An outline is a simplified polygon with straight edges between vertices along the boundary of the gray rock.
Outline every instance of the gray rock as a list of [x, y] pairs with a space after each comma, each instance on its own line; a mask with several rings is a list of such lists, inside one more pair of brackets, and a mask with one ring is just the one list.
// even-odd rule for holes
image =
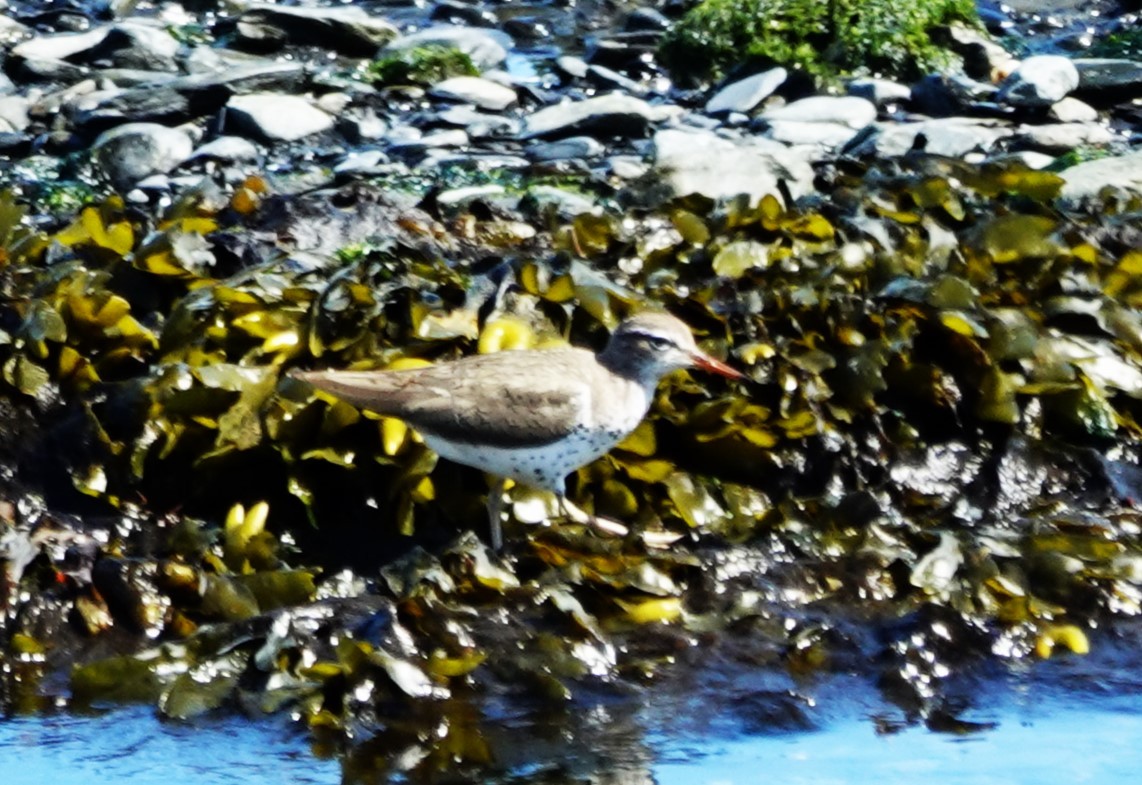
[[628, 32], [644, 31], [665, 32], [672, 24], [671, 20], [660, 11], [650, 7], [637, 7], [630, 12], [623, 24], [622, 29]]
[[227, 121], [232, 118], [238, 127], [266, 141], [293, 141], [331, 129], [334, 124], [334, 118], [316, 107], [307, 99], [297, 96], [268, 93], [256, 93], [247, 95], [234, 96], [226, 103]]
[[1025, 125], [1020, 127], [1014, 141], [1019, 145], [1053, 153], [1062, 154], [1083, 146], [1100, 146], [1110, 144], [1114, 139], [1113, 133], [1106, 127], [1092, 123], [1055, 123], [1039, 125]]
[[498, 19], [494, 13], [478, 4], [461, 2], [457, 0], [439, 0], [434, 3], [430, 16], [431, 21], [436, 21], [480, 27], [498, 27]]
[[650, 164], [639, 157], [628, 155], [617, 155], [606, 158], [606, 168], [611, 175], [622, 180], [633, 180], [643, 176], [650, 170]]
[[26, 59], [18, 62], [17, 77], [23, 83], [45, 82], [71, 84], [87, 78], [91, 73], [91, 69], [85, 66], [73, 64], [65, 61], [52, 59]]
[[9, 95], [17, 91], [15, 83], [4, 73], [0, 70], [0, 96], [5, 95]]
[[792, 145], [802, 144], [816, 147], [823, 151], [831, 151], [846, 145], [860, 133], [860, 129], [855, 129], [847, 124], [832, 122], [809, 122], [790, 120], [769, 120], [764, 135], [776, 141]]
[[[32, 29], [15, 20], [9, 13], [0, 13], [0, 43], [5, 44], [10, 44], [29, 37], [33, 35]], [[0, 10], [7, 10], [6, 6], [0, 4]]]
[[390, 141], [390, 149], [406, 153], [433, 148], [440, 148], [463, 147], [468, 145], [470, 141], [468, 134], [463, 129], [443, 129], [415, 137], [403, 138], [397, 138]]
[[106, 91], [83, 105], [74, 118], [77, 125], [103, 127], [110, 123], [128, 121], [146, 121], [179, 124], [219, 111], [235, 93], [239, 94], [263, 91], [300, 91], [305, 76], [304, 65], [298, 62], [270, 63], [258, 61], [251, 64], [233, 67], [217, 72], [198, 73], [172, 79], [159, 86], [144, 86], [121, 91]]
[[541, 213], [546, 209], [554, 209], [557, 215], [565, 219], [569, 219], [581, 214], [591, 212], [595, 206], [595, 201], [579, 193], [567, 191], [558, 187], [547, 185], [534, 185], [528, 189], [527, 194], [533, 202], [536, 213]]
[[947, 37], [950, 48], [964, 58], [964, 72], [970, 77], [977, 80], [990, 81], [1000, 74], [1010, 73], [1017, 65], [1012, 56], [1004, 47], [990, 38], [983, 32], [954, 23], [947, 28]]
[[181, 45], [166, 28], [132, 22], [123, 22], [113, 26], [104, 40], [89, 53], [90, 62], [107, 57], [119, 68], [161, 71], [173, 71], [177, 68], [175, 59]]
[[988, 157], [987, 162], [1008, 165], [1012, 162], [1016, 162], [1030, 169], [1041, 170], [1052, 164], [1057, 160], [1056, 156], [1029, 150], [1022, 150]]
[[696, 130], [667, 129], [657, 132], [653, 138], [653, 167], [647, 178], [638, 187], [643, 203], [655, 204], [672, 198], [696, 193], [715, 200], [729, 199], [745, 193], [754, 204], [769, 193], [781, 198], [778, 182], [783, 181], [795, 199], [811, 191], [814, 173], [805, 150], [758, 138], [727, 139], [708, 131]]
[[575, 136], [553, 141], [535, 143], [527, 148], [527, 152], [534, 161], [544, 162], [575, 159], [589, 159], [602, 155], [606, 149], [604, 145], [592, 137], [584, 136]]
[[362, 174], [375, 172], [380, 167], [386, 165], [389, 161], [388, 157], [380, 150], [364, 150], [351, 152], [346, 156], [344, 160], [334, 167], [334, 172], [338, 174]]
[[192, 161], [206, 159], [220, 161], [228, 163], [257, 161], [261, 155], [257, 147], [251, 142], [243, 137], [231, 136], [222, 136], [196, 148], [190, 156], [188, 160]]
[[565, 73], [574, 78], [582, 78], [586, 77], [590, 67], [588, 63], [579, 57], [564, 55], [556, 58], [556, 66]]
[[517, 101], [516, 90], [484, 78], [468, 76], [456, 76], [445, 80], [430, 88], [429, 94], [437, 97], [469, 103], [481, 108], [496, 111], [502, 111]]
[[525, 139], [540, 137], [593, 133], [606, 136], [643, 136], [650, 125], [671, 115], [669, 108], [652, 106], [641, 99], [620, 93], [611, 93], [579, 101], [566, 102], [544, 108], [526, 117], [520, 136]]
[[16, 132], [25, 130], [30, 123], [28, 114], [31, 104], [30, 100], [22, 96], [15, 95], [0, 97], [0, 131], [9, 132]]
[[406, 50], [429, 45], [437, 45], [455, 48], [467, 54], [479, 69], [484, 70], [500, 64], [506, 59], [508, 51], [513, 47], [513, 41], [509, 36], [499, 31], [480, 28], [449, 26], [433, 26], [392, 40], [382, 49], [382, 53]]
[[65, 33], [40, 36], [16, 45], [10, 50], [10, 55], [16, 58], [31, 60], [63, 60], [92, 49], [103, 41], [112, 28], [109, 24], [80, 33]]
[[388, 127], [384, 120], [378, 117], [372, 107], [367, 107], [360, 111], [351, 111], [339, 118], [337, 125], [339, 130], [350, 142], [357, 143], [379, 140], [387, 133]]
[[108, 68], [98, 70], [98, 76], [103, 80], [111, 83], [120, 88], [128, 88], [142, 86], [154, 87], [170, 83], [178, 78], [178, 73], [171, 71], [157, 71], [148, 69], [132, 68]]
[[32, 103], [29, 109], [30, 116], [43, 118], [64, 111], [68, 112], [73, 111], [77, 103], [83, 100], [88, 96], [99, 93], [95, 80], [89, 79], [73, 83], [68, 88], [40, 94]]
[[1051, 106], [1048, 115], [1051, 119], [1064, 123], [1083, 123], [1098, 122], [1099, 114], [1095, 108], [1084, 102], [1069, 96]]
[[513, 136], [519, 133], [520, 123], [516, 118], [497, 114], [490, 114], [481, 111], [470, 105], [458, 105], [441, 112], [437, 116], [440, 121], [463, 128], [474, 138]]
[[468, 151], [458, 152], [454, 150], [445, 148], [430, 148], [423, 160], [419, 164], [418, 168], [427, 169], [451, 166], [473, 167], [479, 171], [512, 170], [523, 169], [531, 165], [528, 160], [519, 156], [498, 153], [478, 154]]
[[333, 50], [351, 57], [371, 57], [382, 46], [396, 38], [400, 33], [391, 23], [379, 17], [370, 16], [365, 10], [357, 6], [325, 7], [287, 7], [256, 2], [238, 17], [236, 27], [239, 37], [249, 43], [273, 47], [290, 43], [300, 45], [314, 45]]
[[1079, 86], [1079, 73], [1074, 63], [1068, 58], [1056, 55], [1037, 55], [1026, 59], [1001, 83], [996, 100], [1018, 107], [1045, 107], [1060, 101]]
[[587, 79], [593, 84], [605, 89], [616, 89], [640, 97], [645, 97], [650, 91], [648, 87], [635, 80], [630, 78], [611, 68], [601, 65], [593, 64], [588, 67]]
[[785, 82], [788, 76], [786, 69], [779, 67], [748, 77], [725, 86], [709, 99], [704, 107], [707, 114], [714, 114], [729, 112], [737, 112], [748, 113]]
[[109, 124], [128, 122], [155, 122], [168, 125], [189, 121], [194, 114], [186, 97], [175, 90], [163, 87], [153, 88], [135, 88], [128, 90], [101, 90], [79, 97], [69, 104], [75, 124], [81, 129], [89, 127], [105, 127]]
[[1142, 151], [1137, 151], [1122, 156], [1093, 160], [1075, 165], [1058, 173], [1065, 181], [1060, 197], [1066, 202], [1079, 202], [1095, 196], [1105, 187], [1119, 188], [1133, 192], [1142, 194]]
[[993, 121], [968, 118], [948, 118], [908, 123], [894, 123], [876, 124], [871, 131], [856, 141], [846, 152], [857, 157], [897, 157], [903, 155], [917, 146], [919, 137], [923, 137], [922, 149], [933, 154], [951, 157], [961, 157], [972, 152], [986, 152], [994, 148], [998, 141], [1011, 135], [1013, 131], [1010, 127]]
[[113, 25], [104, 25], [82, 33], [70, 33], [42, 36], [19, 44], [12, 49], [12, 56], [30, 61], [65, 60], [89, 64], [100, 59], [109, 59], [118, 67], [154, 70], [175, 70], [175, 61], [180, 45], [165, 28], [135, 22], [124, 22]]
[[406, 124], [400, 124], [392, 127], [388, 133], [386, 141], [390, 144], [401, 144], [418, 140], [423, 136], [423, 132], [418, 128], [414, 126]]
[[299, 62], [259, 60], [231, 63], [223, 61], [219, 70], [189, 75], [173, 82], [169, 85], [183, 92], [197, 92], [222, 87], [231, 92], [248, 93], [263, 91], [287, 91], [299, 88], [303, 78], [306, 66]]
[[868, 100], [878, 107], [882, 107], [890, 104], [909, 101], [912, 96], [912, 88], [891, 80], [868, 77], [852, 79], [846, 86], [847, 94]]
[[483, 185], [469, 186], [448, 189], [439, 193], [436, 198], [437, 205], [444, 209], [458, 211], [477, 201], [496, 201], [507, 194], [507, 190], [504, 186], [495, 184], [487, 184]]
[[1079, 73], [1079, 92], [1084, 95], [1093, 94], [1097, 95], [1106, 94], [1108, 98], [1121, 100], [1125, 94], [1136, 95], [1142, 92], [1142, 62], [1119, 59], [1087, 58], [1075, 58], [1073, 62]]
[[792, 121], [808, 123], [834, 123], [847, 126], [852, 129], [861, 129], [876, 119], [877, 111], [875, 105], [866, 99], [853, 96], [827, 96], [821, 95], [798, 100], [781, 107], [775, 107], [764, 112], [760, 117], [770, 121]]
[[141, 180], [152, 175], [168, 173], [192, 154], [192, 142], [188, 135], [179, 130], [152, 123], [128, 123], [105, 132], [98, 137], [93, 146], [96, 162], [117, 189], [126, 190]]
[[966, 76], [957, 75], [931, 74], [918, 81], [912, 88], [911, 105], [914, 110], [933, 117], [950, 117], [962, 114], [972, 105], [982, 101], [992, 101], [998, 89], [992, 84], [977, 81]]

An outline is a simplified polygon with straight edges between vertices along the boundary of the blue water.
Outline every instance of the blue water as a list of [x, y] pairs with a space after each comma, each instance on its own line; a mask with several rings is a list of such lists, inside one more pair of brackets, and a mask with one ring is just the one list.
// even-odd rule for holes
[[998, 728], [964, 737], [939, 734], [917, 727], [890, 735], [876, 735], [870, 722], [856, 718], [834, 724], [818, 732], [776, 736], [756, 736], [728, 741], [706, 740], [703, 744], [665, 742], [653, 771], [657, 785], [751, 785], [776, 776], [783, 785], [844, 785], [911, 783], [938, 783], [942, 785], [1011, 785], [1015, 783], [1135, 783], [1142, 768], [1142, 714], [1102, 711], [1094, 707], [1045, 705], [1024, 714], [1000, 717]]
[[[695, 736], [674, 737], [662, 730], [646, 741], [650, 759], [637, 766], [659, 785], [747, 785], [778, 777], [783, 785], [845, 785], [934, 782], [944, 785], [1010, 785], [1014, 783], [1134, 783], [1142, 766], [1142, 713], [1104, 709], [1083, 701], [1050, 701], [992, 715], [996, 728], [966, 736], [946, 735], [915, 726], [894, 734], [878, 735], [867, 717], [850, 717], [807, 732], [744, 735], [731, 739]], [[275, 722], [257, 722], [237, 717], [190, 725], [160, 721], [149, 708], [128, 707], [93, 717], [65, 715], [25, 717], [0, 722], [0, 780], [7, 785], [86, 785], [99, 781], [130, 785], [241, 783], [245, 785], [342, 782], [339, 762], [313, 756], [305, 735]]]
[[235, 716], [191, 724], [159, 721], [153, 708], [133, 705], [94, 716], [59, 714], [0, 719], [0, 781], [5, 785], [91, 785], [96, 782], [123, 785], [203, 785], [240, 782], [245, 785], [340, 783], [339, 762], [317, 758], [310, 751], [305, 733], [275, 720], [258, 722]]
[[751, 785], [777, 780], [783, 785], [934, 783], [938, 785], [1009, 785], [1027, 783], [1134, 785], [1142, 768], [1142, 673], [1123, 659], [1044, 663], [974, 685], [966, 708], [955, 716], [980, 730], [962, 734], [935, 732], [905, 718], [869, 683], [852, 675], [826, 679], [796, 691], [814, 704], [805, 710], [810, 729], [775, 729], [749, 707], [760, 705], [706, 682], [706, 696], [687, 688], [667, 696], [651, 689], [638, 705], [586, 704], [538, 723], [486, 720], [481, 731], [497, 764], [484, 776], [469, 768], [450, 780], [437, 771], [399, 774], [389, 769], [400, 755], [394, 750], [358, 756], [347, 775], [338, 760], [315, 755], [308, 732], [284, 719], [224, 715], [191, 723], [161, 721], [151, 707], [129, 706], [87, 716], [63, 713], [0, 719], [0, 782], [4, 785], [88, 785], [96, 781], [125, 785], [318, 783], [438, 781], [475, 782], [633, 782], [660, 785]]

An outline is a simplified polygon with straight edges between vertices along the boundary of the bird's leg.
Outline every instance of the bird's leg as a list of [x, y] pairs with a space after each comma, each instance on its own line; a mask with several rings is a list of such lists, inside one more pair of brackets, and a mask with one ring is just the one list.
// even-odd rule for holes
[[493, 550], [498, 553], [502, 550], [503, 542], [501, 523], [501, 515], [503, 508], [503, 500], [507, 482], [506, 478], [497, 478], [496, 484], [488, 492], [487, 506], [490, 534], [490, 543]]

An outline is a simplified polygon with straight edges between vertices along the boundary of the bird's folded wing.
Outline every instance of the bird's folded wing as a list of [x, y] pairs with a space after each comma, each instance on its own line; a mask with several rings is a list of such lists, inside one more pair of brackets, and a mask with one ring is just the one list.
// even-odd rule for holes
[[[590, 389], [583, 382], [578, 350], [551, 351], [550, 365], [525, 364], [511, 352], [479, 356], [462, 361], [406, 371], [319, 371], [294, 374], [303, 380], [354, 405], [405, 420], [420, 430], [451, 440], [502, 447], [544, 445], [564, 437], [591, 415]], [[529, 352], [532, 364], [536, 354]]]

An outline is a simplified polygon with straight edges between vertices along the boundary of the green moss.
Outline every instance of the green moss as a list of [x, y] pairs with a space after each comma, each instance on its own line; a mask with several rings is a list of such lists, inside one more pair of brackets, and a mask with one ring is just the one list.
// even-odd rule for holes
[[437, 45], [429, 45], [395, 52], [371, 63], [367, 70], [369, 78], [378, 84], [390, 86], [417, 84], [429, 85], [450, 77], [465, 75], [474, 76], [480, 73], [469, 56], [456, 48]]
[[1142, 29], [1135, 27], [1113, 33], [1100, 40], [1094, 42], [1086, 54], [1088, 57], [1134, 59], [1142, 58]]
[[1056, 158], [1045, 170], [1052, 172], [1060, 172], [1078, 164], [1111, 156], [1109, 149], [1084, 146], [1073, 149], [1067, 153]]
[[688, 12], [666, 35], [659, 51], [662, 62], [683, 82], [719, 78], [736, 65], [758, 60], [804, 70], [820, 78], [861, 71], [909, 77], [949, 64], [951, 55], [934, 44], [928, 32], [936, 26], [956, 21], [972, 22], [978, 18], [973, 0], [920, 0], [913, 2], [886, 0], [706, 0]]

